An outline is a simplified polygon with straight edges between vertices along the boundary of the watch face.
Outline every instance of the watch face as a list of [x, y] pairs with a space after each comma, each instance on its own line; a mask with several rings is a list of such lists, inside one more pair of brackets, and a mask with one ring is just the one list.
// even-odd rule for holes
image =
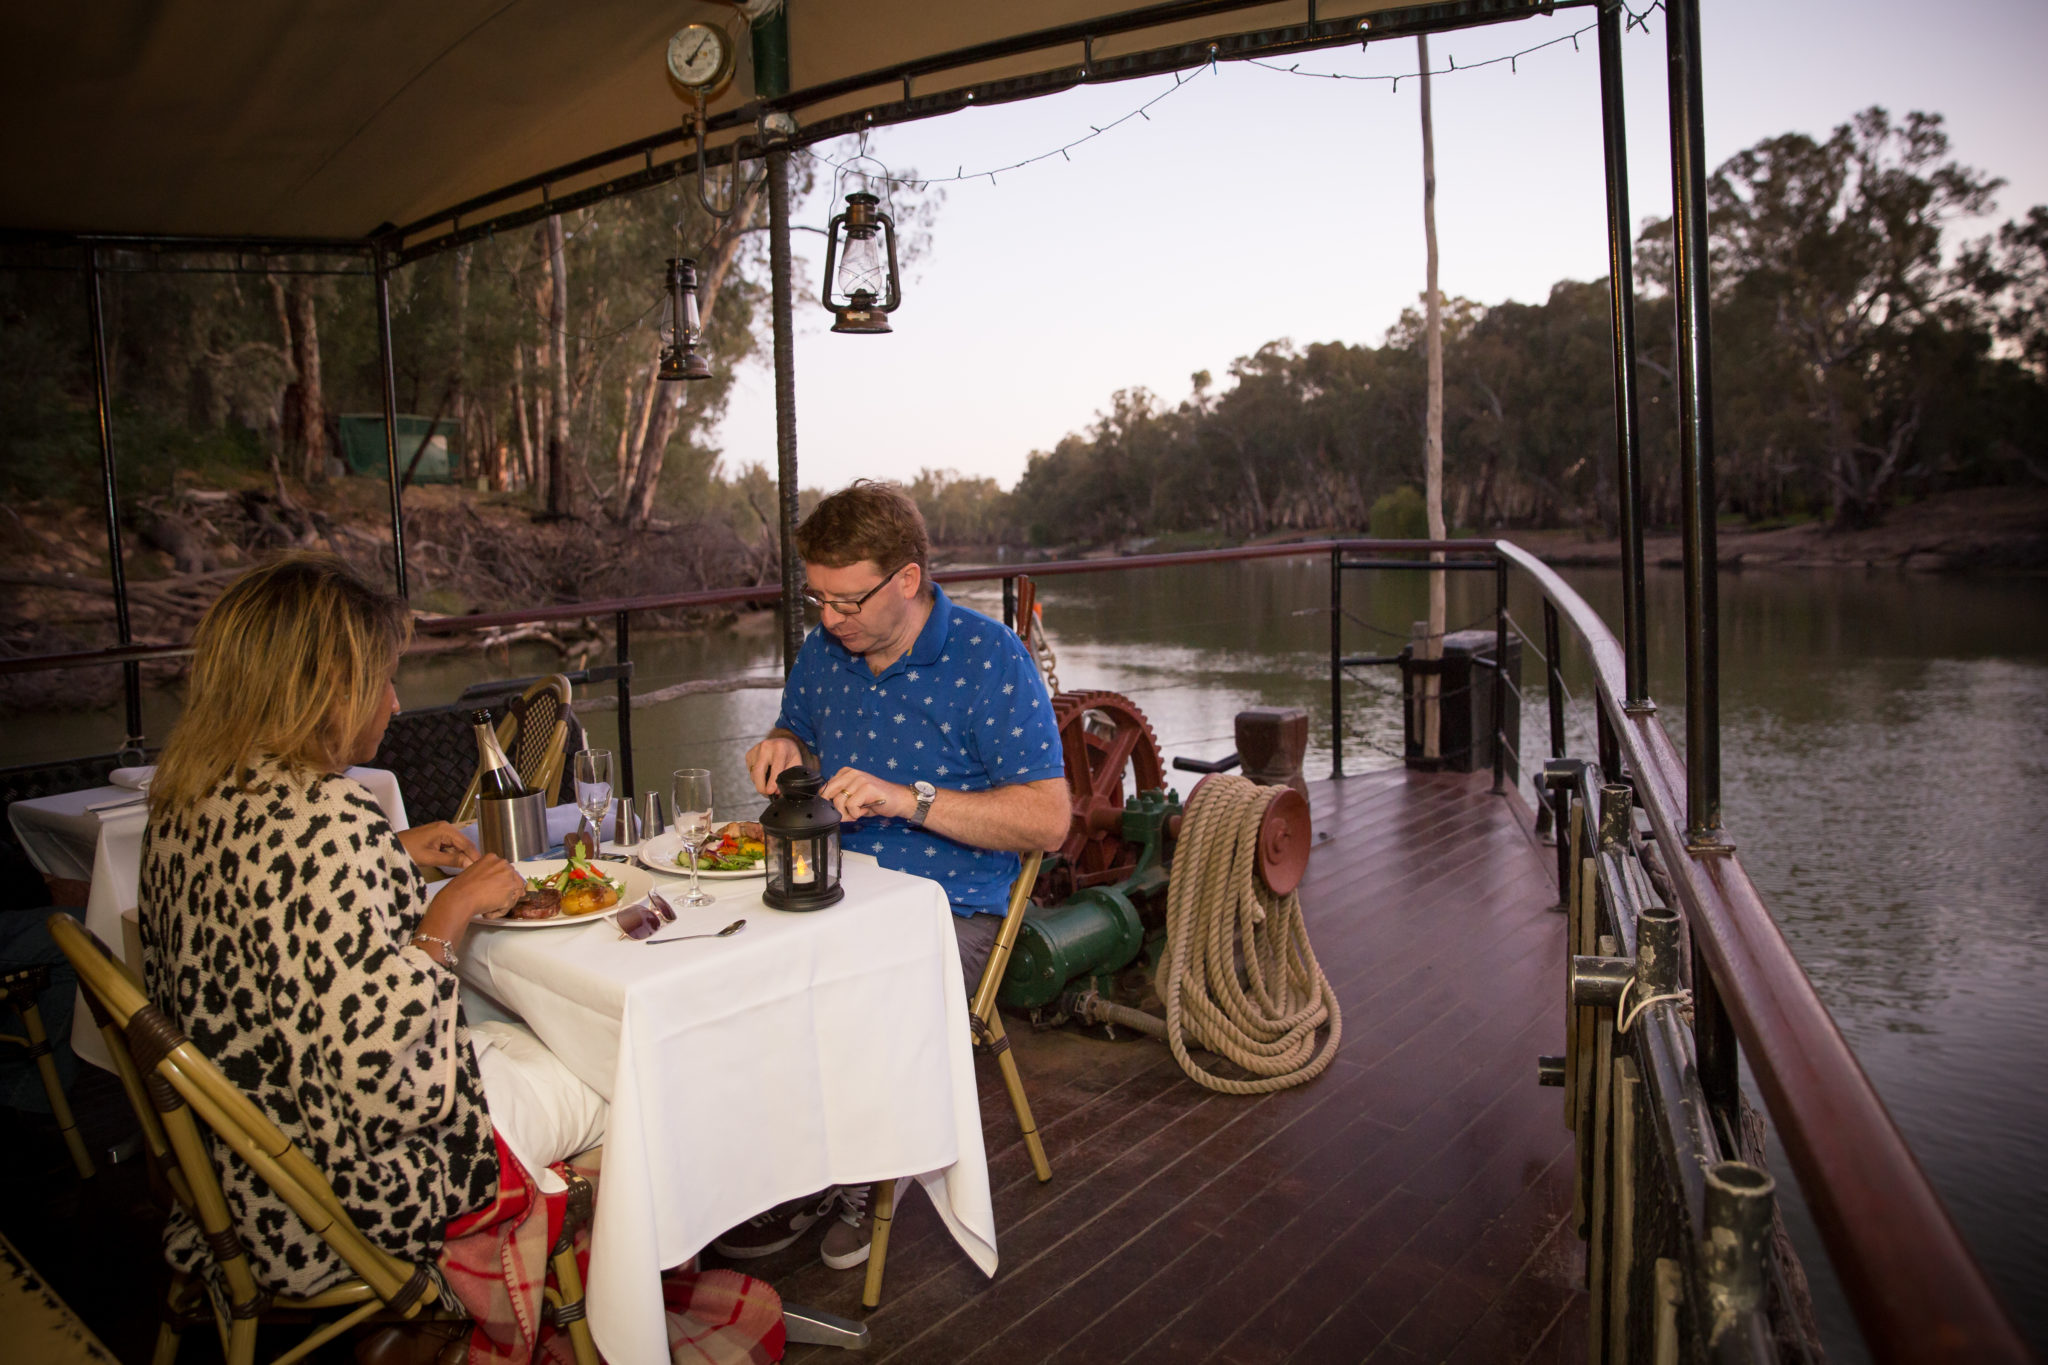
[[678, 31], [668, 42], [667, 63], [670, 73], [680, 84], [692, 89], [707, 89], [716, 84], [726, 72], [730, 53], [729, 45], [723, 32], [709, 25], [691, 24]]
[[918, 781], [913, 784], [913, 788], [921, 797], [928, 798], [935, 796], [936, 789], [932, 783], [925, 781]]

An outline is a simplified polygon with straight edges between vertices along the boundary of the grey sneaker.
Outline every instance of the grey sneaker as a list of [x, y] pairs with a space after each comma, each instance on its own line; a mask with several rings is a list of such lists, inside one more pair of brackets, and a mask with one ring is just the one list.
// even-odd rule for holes
[[829, 1268], [841, 1271], [861, 1265], [870, 1258], [874, 1217], [868, 1209], [872, 1185], [841, 1186], [834, 1192], [838, 1205], [838, 1216], [827, 1230], [821, 1245], [821, 1260]]
[[789, 1201], [774, 1207], [723, 1234], [712, 1243], [712, 1248], [722, 1256], [739, 1260], [755, 1259], [772, 1255], [793, 1245], [802, 1234], [831, 1212], [840, 1195], [835, 1187], [817, 1194]]

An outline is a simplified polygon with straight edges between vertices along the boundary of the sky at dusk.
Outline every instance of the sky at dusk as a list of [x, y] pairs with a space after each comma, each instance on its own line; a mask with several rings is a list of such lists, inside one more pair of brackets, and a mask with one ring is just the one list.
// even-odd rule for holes
[[[1076, 140], [1171, 89], [1148, 113], [1026, 169], [947, 186], [889, 337], [835, 336], [815, 298], [825, 239], [813, 231], [793, 236], [814, 296], [799, 303], [796, 378], [801, 481], [830, 489], [860, 475], [910, 479], [923, 467], [956, 469], [1012, 484], [1033, 452], [1087, 426], [1117, 388], [1141, 386], [1176, 404], [1204, 368], [1224, 384], [1231, 361], [1274, 339], [1377, 343], [1424, 284], [1418, 82], [1331, 80], [1226, 62], [1174, 89], [1171, 78], [1120, 83], [879, 130], [870, 148], [892, 168], [937, 177], [1012, 164]], [[1708, 165], [1765, 137], [1796, 129], [1819, 137], [1868, 105], [1945, 114], [1956, 157], [2006, 179], [1994, 218], [1966, 229], [1971, 236], [2048, 199], [2048, 80], [2048, 5], [2036, 0], [1961, 0], [1938, 7], [1892, 0], [1706, 0], [1702, 14]], [[1542, 300], [1556, 280], [1606, 274], [1597, 54], [1591, 31], [1517, 59], [1433, 81], [1443, 289], [1485, 303]], [[1662, 11], [1625, 41], [1632, 213], [1639, 223], [1671, 208]], [[1433, 38], [1432, 67], [1468, 67], [1589, 28], [1590, 8]], [[742, 368], [721, 433], [729, 467], [775, 460], [772, 374], [764, 356]], [[1414, 39], [1301, 57], [1301, 71], [1385, 76], [1417, 70]], [[800, 206], [797, 222], [822, 228], [830, 214], [822, 192]]]

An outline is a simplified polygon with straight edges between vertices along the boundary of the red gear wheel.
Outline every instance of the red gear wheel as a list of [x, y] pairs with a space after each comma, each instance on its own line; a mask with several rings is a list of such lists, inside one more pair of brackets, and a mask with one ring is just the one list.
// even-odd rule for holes
[[[1080, 888], [1122, 880], [1134, 869], [1139, 850], [1122, 839], [1121, 824], [1125, 795], [1167, 785], [1157, 740], [1146, 716], [1127, 698], [1114, 692], [1091, 690], [1059, 693], [1052, 700], [1073, 808], [1068, 835], [1059, 850], [1061, 865], [1040, 878], [1035, 897], [1042, 904], [1056, 904]], [[1134, 792], [1125, 792], [1125, 772], [1132, 769], [1136, 784]]]

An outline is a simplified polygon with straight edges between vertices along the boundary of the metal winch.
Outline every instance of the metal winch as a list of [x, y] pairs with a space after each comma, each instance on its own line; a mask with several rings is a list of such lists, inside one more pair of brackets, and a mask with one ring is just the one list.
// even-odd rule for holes
[[[1059, 850], [1045, 857], [998, 996], [1001, 1005], [1031, 1010], [1037, 1019], [1064, 1017], [1062, 998], [1093, 992], [1107, 1000], [1118, 996], [1118, 979], [1137, 961], [1153, 967], [1164, 941], [1166, 892], [1184, 810], [1179, 795], [1168, 789], [1157, 740], [1144, 714], [1127, 697], [1108, 691], [1062, 692], [1053, 698], [1073, 808], [1068, 835]], [[1305, 869], [1312, 836], [1308, 805], [1300, 793], [1291, 789], [1273, 803], [1260, 830], [1257, 862], [1260, 877], [1281, 894], [1294, 890]], [[1144, 983], [1127, 983], [1126, 995], [1143, 997]]]

